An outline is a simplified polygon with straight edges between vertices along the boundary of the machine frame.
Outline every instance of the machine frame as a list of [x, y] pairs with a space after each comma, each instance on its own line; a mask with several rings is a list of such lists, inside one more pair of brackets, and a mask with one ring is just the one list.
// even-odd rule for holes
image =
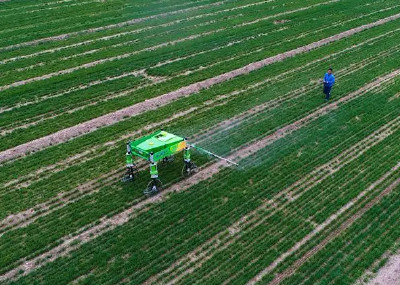
[[126, 164], [128, 171], [122, 180], [125, 181], [134, 180], [138, 171], [135, 163], [133, 159], [134, 155], [150, 162], [150, 173], [151, 179], [144, 192], [145, 195], [150, 195], [159, 191], [162, 187], [162, 183], [158, 175], [157, 163], [160, 161], [166, 162], [170, 161], [173, 156], [174, 155], [182, 151], [184, 152], [184, 165], [182, 171], [182, 175], [185, 177], [189, 176], [197, 170], [197, 166], [191, 161], [190, 146], [187, 142], [187, 139], [162, 130], [161, 130], [134, 141], [130, 141], [127, 143]]

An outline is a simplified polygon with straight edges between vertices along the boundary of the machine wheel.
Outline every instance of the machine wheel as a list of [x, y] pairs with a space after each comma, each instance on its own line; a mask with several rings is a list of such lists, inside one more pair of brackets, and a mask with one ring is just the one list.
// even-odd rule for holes
[[168, 163], [173, 162], [175, 158], [174, 157], [172, 154], [171, 156], [165, 157], [162, 159], [162, 163], [164, 164]]
[[197, 165], [195, 163], [191, 162], [185, 162], [185, 164], [182, 169], [182, 176], [184, 177], [188, 177], [197, 172]]
[[135, 167], [130, 167], [127, 171], [125, 175], [123, 176], [122, 181], [123, 182], [127, 182], [132, 181], [136, 178], [135, 177], [138, 173], [138, 169]]
[[160, 190], [161, 190], [162, 186], [162, 182], [158, 179], [152, 179], [148, 184], [146, 190], [144, 190], [144, 194], [148, 196], [152, 195], [156, 193]]

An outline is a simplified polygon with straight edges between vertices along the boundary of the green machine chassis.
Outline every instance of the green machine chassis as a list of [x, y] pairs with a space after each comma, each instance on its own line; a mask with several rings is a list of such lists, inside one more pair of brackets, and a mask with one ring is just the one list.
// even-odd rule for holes
[[197, 167], [190, 159], [190, 146], [185, 138], [161, 130], [149, 135], [134, 141], [129, 141], [127, 144], [126, 163], [128, 170], [127, 174], [124, 176], [123, 181], [133, 180], [138, 171], [134, 162], [133, 157], [134, 155], [150, 162], [150, 170], [151, 180], [144, 192], [145, 195], [149, 195], [158, 191], [163, 186], [158, 176], [157, 163], [160, 161], [167, 162], [173, 159], [173, 155], [182, 151], [184, 151], [184, 165], [182, 171], [182, 175], [186, 177], [189, 176], [196, 171]]

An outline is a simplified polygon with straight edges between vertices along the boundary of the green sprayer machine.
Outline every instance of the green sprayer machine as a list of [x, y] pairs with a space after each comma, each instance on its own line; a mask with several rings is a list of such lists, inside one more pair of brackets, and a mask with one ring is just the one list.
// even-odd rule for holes
[[197, 171], [197, 166], [191, 159], [190, 149], [192, 148], [216, 158], [224, 160], [231, 164], [238, 165], [232, 161], [219, 156], [209, 151], [188, 143], [187, 139], [167, 132], [162, 130], [134, 141], [129, 141], [127, 144], [126, 163], [127, 169], [127, 173], [122, 180], [124, 182], [129, 181], [133, 181], [138, 172], [137, 166], [134, 161], [133, 156], [139, 157], [150, 162], [150, 170], [151, 180], [144, 191], [144, 195], [150, 195], [156, 193], [163, 187], [158, 175], [157, 164], [160, 161], [165, 163], [173, 160], [175, 154], [183, 151], [183, 159], [184, 163], [182, 173], [183, 177], [188, 177]]

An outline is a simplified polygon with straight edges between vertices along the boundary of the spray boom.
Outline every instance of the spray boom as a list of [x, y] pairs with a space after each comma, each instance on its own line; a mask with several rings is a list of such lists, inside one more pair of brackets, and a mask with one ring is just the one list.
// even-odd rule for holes
[[179, 152], [183, 152], [183, 160], [182, 177], [188, 177], [197, 172], [197, 166], [191, 159], [190, 148], [192, 147], [203, 153], [207, 154], [211, 156], [225, 161], [231, 164], [238, 166], [238, 164], [230, 160], [197, 146], [189, 144], [186, 138], [172, 134], [162, 130], [156, 132], [127, 143], [126, 156], [126, 160], [127, 174], [122, 178], [122, 182], [133, 181], [138, 173], [137, 167], [133, 159], [133, 156], [139, 157], [150, 162], [150, 173], [151, 179], [143, 193], [148, 196], [158, 192], [162, 187], [162, 183], [159, 178], [158, 174], [157, 163], [161, 162], [165, 163], [172, 160], [173, 156]]
[[194, 148], [201, 152], [205, 153], [213, 157], [215, 157], [219, 159], [223, 160], [229, 163], [234, 165], [239, 166], [238, 164], [228, 159], [222, 157], [216, 154], [204, 149], [197, 146], [193, 144], [191, 144], [190, 147]]

